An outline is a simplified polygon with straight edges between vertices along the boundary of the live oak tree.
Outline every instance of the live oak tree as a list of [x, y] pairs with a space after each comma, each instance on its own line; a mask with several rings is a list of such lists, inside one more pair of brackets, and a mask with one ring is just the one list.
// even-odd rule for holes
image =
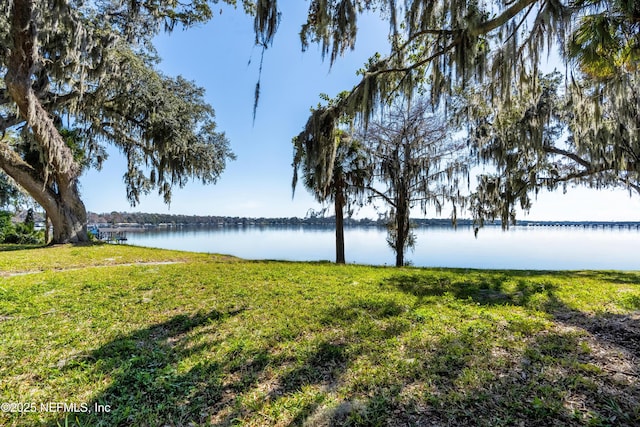
[[477, 163], [493, 166], [478, 176], [477, 188], [470, 198], [470, 209], [477, 226], [482, 226], [485, 220], [500, 219], [504, 229], [515, 222], [517, 206], [526, 211], [531, 207], [531, 192], [537, 193], [541, 188], [554, 189], [566, 175], [574, 170], [564, 159], [556, 159], [550, 156], [552, 150], [562, 150], [566, 144], [561, 121], [560, 101], [557, 91], [561, 80], [558, 74], [541, 78], [543, 90], [539, 93], [534, 90], [524, 91], [512, 100], [509, 109], [495, 110], [488, 99], [485, 87], [469, 89], [458, 96], [452, 104], [454, 112], [451, 116], [459, 118], [466, 133], [469, 145], [475, 155]]
[[468, 162], [464, 155], [464, 146], [450, 136], [442, 116], [433, 112], [429, 103], [424, 100], [411, 101], [405, 100], [383, 111], [379, 117], [371, 120], [362, 132], [361, 138], [370, 159], [370, 164], [373, 169], [372, 182], [367, 188], [373, 196], [382, 199], [390, 209], [388, 242], [396, 255], [395, 266], [403, 266], [405, 262], [404, 252], [415, 245], [415, 236], [411, 233], [410, 210], [418, 205], [424, 214], [429, 206], [434, 206], [436, 213], [440, 214], [445, 203], [452, 203], [452, 219], [455, 223], [458, 205], [465, 203], [460, 191], [462, 184], [461, 179], [468, 177]]
[[[87, 241], [86, 212], [78, 187], [82, 166], [61, 133], [62, 125], [78, 130], [84, 162], [99, 168], [105, 158], [105, 144], [113, 144], [127, 157], [128, 168], [124, 178], [128, 199], [135, 205], [141, 195], [155, 189], [169, 202], [173, 186], [182, 186], [192, 177], [206, 183], [215, 182], [231, 155], [226, 136], [216, 131], [213, 109], [203, 100], [203, 90], [185, 79], [165, 76], [155, 68], [158, 59], [151, 42], [159, 31], [172, 29], [177, 25], [189, 26], [212, 18], [211, 2], [204, 0], [177, 2], [173, 0], [107, 0], [91, 2], [79, 0], [8, 0], [0, 4], [0, 168], [23, 188], [46, 210], [54, 228], [53, 243]], [[245, 8], [254, 13], [257, 38], [266, 45], [273, 38], [278, 18], [274, 3], [243, 1]], [[34, 167], [5, 135], [7, 131], [17, 129], [32, 142], [32, 149], [38, 154], [40, 167]]]
[[[365, 188], [370, 181], [372, 172], [366, 155], [360, 142], [353, 138], [353, 122], [346, 116], [342, 121], [341, 128], [334, 132], [335, 150], [326, 150], [312, 139], [293, 138], [294, 152], [293, 167], [294, 171], [292, 185], [294, 195], [300, 173], [304, 187], [308, 189], [320, 203], [333, 203], [335, 215], [336, 235], [336, 263], [345, 264], [344, 217], [345, 211], [351, 214], [353, 206], [363, 203]], [[335, 99], [324, 98], [328, 104], [337, 102], [339, 96]]]
[[[456, 91], [458, 87], [488, 81], [495, 106], [508, 105], [513, 91], [518, 90], [520, 83], [535, 81], [540, 63], [554, 46], [570, 66], [575, 59], [583, 70], [590, 69], [591, 75], [609, 73], [624, 63], [629, 70], [638, 68], [640, 36], [638, 32], [640, 9], [637, 2], [624, 0], [582, 0], [448, 1], [412, 0], [401, 2], [394, 0], [314, 0], [310, 2], [308, 19], [300, 31], [303, 49], [313, 42], [321, 44], [323, 53], [330, 56], [332, 63], [343, 52], [354, 47], [358, 33], [357, 18], [365, 10], [379, 10], [390, 23], [391, 51], [387, 56], [376, 54], [360, 73], [362, 79], [339, 104], [327, 107], [332, 109], [370, 114], [380, 101], [399, 92], [412, 92], [425, 75], [430, 81], [432, 101], [439, 101]], [[315, 116], [308, 121], [308, 132], [320, 132]], [[315, 111], [314, 116], [324, 115], [326, 111]]]
[[[528, 90], [515, 97], [509, 109], [497, 111], [481, 101], [485, 98], [482, 90], [474, 91], [472, 100], [463, 104], [465, 124], [470, 146], [474, 148], [481, 163], [494, 166], [495, 172], [479, 176], [479, 184], [470, 204], [473, 215], [480, 226], [487, 219], [500, 218], [504, 228], [515, 221], [516, 206], [528, 211], [532, 203], [532, 197], [542, 189], [551, 190], [569, 185], [585, 185], [593, 188], [622, 187], [640, 194], [640, 143], [638, 123], [640, 100], [637, 93], [637, 79], [631, 79], [623, 95], [595, 82], [564, 86], [562, 77], [558, 73], [539, 77], [539, 90]], [[587, 98], [596, 96], [604, 100], [602, 105]]]
[[[568, 177], [581, 183], [598, 187], [621, 186], [640, 194], [640, 83], [640, 5], [637, 1], [615, 0], [608, 2], [601, 2], [593, 0], [582, 0], [578, 3], [591, 6], [590, 13], [585, 15], [571, 38], [567, 49], [569, 58], [577, 65], [580, 73], [568, 88], [563, 107], [565, 112], [564, 122], [568, 123], [570, 133], [568, 154], [577, 166]], [[566, 151], [552, 154], [568, 156]]]
[[[17, 213], [24, 210], [33, 210], [37, 204], [12, 178], [0, 170], [0, 209], [7, 210], [11, 210]], [[30, 160], [38, 160], [37, 153], [31, 153], [29, 142], [18, 138], [14, 133], [10, 132], [3, 136], [11, 144], [26, 158]]]
[[[356, 115], [366, 122], [375, 112], [377, 107], [399, 94], [410, 95], [426, 81], [429, 85], [432, 104], [449, 107], [451, 96], [462, 90], [482, 90], [484, 96], [480, 105], [487, 105], [498, 114], [530, 111], [530, 104], [523, 108], [522, 99], [538, 99], [548, 90], [539, 78], [541, 62], [554, 47], [569, 73], [566, 77], [570, 108], [565, 114], [554, 116], [554, 125], [559, 125], [572, 135], [574, 143], [540, 152], [535, 145], [519, 144], [518, 150], [530, 151], [528, 157], [548, 156], [537, 164], [541, 166], [556, 162], [558, 156], [574, 163], [575, 170], [562, 176], [565, 181], [590, 182], [598, 186], [625, 185], [633, 190], [639, 152], [637, 131], [639, 124], [637, 87], [640, 55], [640, 7], [638, 2], [622, 0], [578, 0], [448, 1], [414, 0], [399, 2], [392, 0], [311, 0], [308, 19], [301, 31], [303, 46], [316, 42], [321, 44], [323, 53], [333, 61], [347, 49], [353, 48], [358, 33], [357, 18], [364, 10], [379, 9], [390, 23], [391, 52], [387, 56], [375, 55], [360, 72], [361, 80], [339, 103], [314, 111], [299, 138], [316, 139], [331, 151], [332, 130], [342, 114]], [[483, 200], [495, 204], [489, 209], [494, 212], [514, 203], [505, 192], [497, 191], [494, 198]], [[494, 140], [493, 153], [506, 158], [514, 147]], [[530, 121], [529, 126], [543, 126], [541, 120], [536, 124]], [[621, 126], [614, 126], [616, 116]], [[485, 181], [485, 187], [495, 185]], [[548, 132], [540, 128], [536, 133]]]
[[521, 86], [509, 105], [501, 109], [492, 108], [486, 87], [475, 88], [467, 92], [466, 113], [463, 118], [468, 126], [469, 138], [482, 161], [496, 166], [496, 173], [482, 176], [472, 204], [473, 215], [480, 224], [486, 219], [501, 218], [503, 227], [515, 221], [515, 207], [519, 205], [526, 210], [531, 206], [531, 197], [543, 188], [551, 190], [571, 184], [598, 188], [621, 187], [640, 194], [640, 102], [638, 64], [640, 57], [640, 6], [635, 2], [615, 1], [611, 2], [581, 1], [575, 5], [590, 6], [589, 12], [582, 17], [577, 28], [569, 38], [566, 49], [567, 57], [575, 67], [569, 79], [558, 75], [538, 76], [529, 83]]

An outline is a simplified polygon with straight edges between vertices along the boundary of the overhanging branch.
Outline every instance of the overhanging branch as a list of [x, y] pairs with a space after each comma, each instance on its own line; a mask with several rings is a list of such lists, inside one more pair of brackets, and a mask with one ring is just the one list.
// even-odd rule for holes
[[365, 189], [372, 192], [373, 193], [378, 197], [382, 198], [383, 199], [390, 205], [395, 208], [397, 208], [397, 206], [395, 202], [385, 194], [381, 192], [375, 188], [370, 186], [366, 186]]
[[52, 190], [42, 179], [34, 168], [23, 160], [6, 142], [0, 142], [0, 168], [12, 178], [38, 202], [42, 206], [46, 208], [56, 204], [55, 199], [56, 195]]
[[592, 163], [582, 158], [576, 154], [556, 147], [551, 145], [544, 145], [543, 148], [545, 152], [553, 154], [557, 154], [568, 158], [575, 161], [577, 163], [586, 168], [592, 169]]
[[469, 35], [474, 37], [488, 33], [506, 24], [510, 20], [523, 10], [533, 4], [540, 0], [520, 0], [516, 2], [501, 14], [490, 20], [480, 23], [477, 27], [469, 29]]

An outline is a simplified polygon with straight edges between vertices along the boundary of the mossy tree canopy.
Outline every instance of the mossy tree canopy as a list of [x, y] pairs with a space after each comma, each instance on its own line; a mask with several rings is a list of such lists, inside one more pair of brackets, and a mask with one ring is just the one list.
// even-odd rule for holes
[[[204, 101], [204, 89], [182, 78], [166, 76], [157, 69], [158, 58], [151, 41], [161, 31], [170, 31], [179, 26], [186, 27], [212, 19], [215, 1], [199, 0], [180, 2], [173, 0], [9, 0], [0, 4], [0, 132], [17, 131], [32, 142], [30, 151], [38, 154], [38, 168], [4, 135], [0, 143], [0, 167], [44, 207], [54, 223], [54, 242], [86, 241], [86, 211], [78, 192], [78, 179], [85, 164], [100, 167], [105, 158], [106, 145], [114, 145], [127, 157], [128, 167], [124, 179], [130, 203], [137, 204], [140, 195], [156, 189], [168, 203], [173, 187], [183, 185], [190, 179], [198, 179], [205, 183], [215, 182], [232, 155], [225, 135], [217, 130], [213, 108]], [[263, 10], [268, 4], [243, 1], [243, 5], [248, 12], [256, 14], [256, 31], [263, 43], [269, 43], [276, 29], [278, 16], [275, 9]], [[60, 131], [70, 126], [78, 135], [84, 155], [82, 165]]]
[[[501, 217], [506, 225], [514, 219], [514, 207], [519, 204], [526, 209], [531, 205], [530, 195], [545, 187], [551, 189], [571, 183], [600, 187], [623, 186], [632, 190], [640, 190], [640, 160], [638, 76], [638, 61], [640, 57], [640, 10], [637, 2], [618, 0], [595, 0], [435, 1], [417, 0], [402, 2], [394, 1], [317, 0], [311, 2], [309, 16], [301, 31], [302, 44], [319, 43], [332, 62], [342, 53], [354, 46], [358, 33], [357, 18], [364, 10], [378, 10], [389, 22], [391, 49], [387, 55], [375, 54], [360, 72], [361, 81], [336, 102], [314, 110], [298, 138], [317, 145], [316, 151], [333, 150], [334, 131], [342, 114], [355, 116], [365, 124], [398, 95], [410, 97], [421, 91], [429, 94], [433, 105], [457, 116], [455, 122], [469, 134], [469, 142], [478, 154], [478, 161], [496, 166], [496, 175], [481, 177], [474, 208], [480, 222], [487, 218]], [[555, 51], [567, 73], [561, 79], [542, 76], [541, 65]]]

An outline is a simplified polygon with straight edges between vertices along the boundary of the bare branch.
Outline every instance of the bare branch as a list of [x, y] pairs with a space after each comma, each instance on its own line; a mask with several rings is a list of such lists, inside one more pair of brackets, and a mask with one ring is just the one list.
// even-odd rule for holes
[[397, 206], [394, 200], [392, 199], [387, 195], [374, 187], [370, 186], [367, 186], [366, 189], [371, 192], [375, 194], [376, 196], [381, 198], [392, 207], [397, 208]]
[[591, 163], [576, 154], [577, 153], [567, 151], [550, 145], [544, 145], [543, 148], [545, 152], [549, 153], [556, 154], [566, 157], [587, 168], [594, 169]]
[[469, 28], [469, 35], [473, 37], [486, 34], [498, 28], [500, 28], [526, 8], [541, 0], [519, 0], [514, 3], [506, 10], [499, 15], [492, 19], [484, 22], [473, 28]]

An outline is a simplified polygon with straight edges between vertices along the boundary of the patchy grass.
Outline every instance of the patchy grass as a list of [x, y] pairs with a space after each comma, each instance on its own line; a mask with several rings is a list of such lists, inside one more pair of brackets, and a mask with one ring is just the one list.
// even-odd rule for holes
[[179, 262], [196, 259], [204, 254], [187, 254], [183, 252], [166, 250], [160, 251], [154, 249], [131, 246], [124, 246], [102, 243], [90, 243], [85, 245], [60, 245], [53, 248], [39, 245], [0, 245], [0, 277], [21, 274], [40, 272], [47, 270], [65, 270], [90, 267], [120, 265], [126, 263], [146, 263]]
[[640, 368], [640, 273], [495, 271], [337, 266], [330, 264], [244, 261], [229, 257], [109, 245], [81, 247], [68, 246], [0, 252], [0, 350], [0, 402], [4, 402], [1, 426], [230, 425], [505, 425], [631, 426], [640, 424]]

